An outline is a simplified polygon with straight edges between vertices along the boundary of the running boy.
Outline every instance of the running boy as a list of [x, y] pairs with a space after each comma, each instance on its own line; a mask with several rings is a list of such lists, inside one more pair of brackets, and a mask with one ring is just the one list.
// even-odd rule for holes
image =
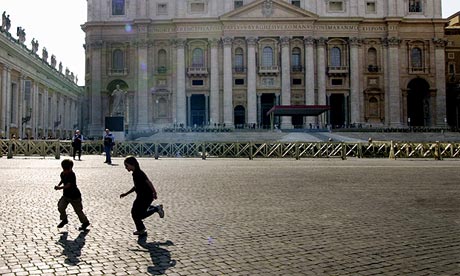
[[135, 157], [130, 156], [125, 159], [124, 164], [127, 171], [132, 172], [133, 180], [135, 185], [129, 191], [120, 195], [120, 199], [124, 197], [135, 191], [137, 195], [132, 207], [131, 212], [132, 217], [136, 227], [136, 231], [132, 233], [135, 235], [142, 235], [146, 233], [145, 225], [144, 225], [142, 220], [146, 218], [156, 212], [158, 212], [160, 219], [164, 217], [163, 205], [153, 206], [151, 204], [153, 200], [157, 199], [157, 195], [156, 191], [153, 186], [152, 182], [148, 179], [147, 175], [140, 169], [140, 165]]
[[73, 167], [73, 161], [69, 159], [66, 159], [61, 162], [61, 166], [63, 170], [60, 175], [61, 180], [58, 185], [53, 188], [57, 190], [63, 189], [63, 195], [58, 203], [58, 208], [60, 215], [61, 221], [57, 227], [61, 228], [68, 223], [66, 209], [69, 203], [71, 204], [75, 211], [79, 219], [82, 224], [79, 230], [83, 231], [87, 229], [90, 224], [87, 218], [83, 212], [82, 199], [81, 194], [76, 184], [76, 176], [72, 169]]

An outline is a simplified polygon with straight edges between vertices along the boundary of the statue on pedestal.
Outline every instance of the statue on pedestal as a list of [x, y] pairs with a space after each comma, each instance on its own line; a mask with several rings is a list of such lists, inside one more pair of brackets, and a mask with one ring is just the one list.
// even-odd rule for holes
[[112, 92], [111, 97], [113, 98], [112, 101], [112, 111], [111, 116], [124, 116], [125, 110], [125, 99], [127, 92], [121, 89], [119, 85], [116, 85], [116, 89]]

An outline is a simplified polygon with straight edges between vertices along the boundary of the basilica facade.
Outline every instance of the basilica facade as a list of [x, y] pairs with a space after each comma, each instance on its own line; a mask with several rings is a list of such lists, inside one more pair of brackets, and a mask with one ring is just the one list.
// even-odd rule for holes
[[330, 106], [327, 114], [317, 117], [287, 116], [279, 118], [277, 122], [282, 129], [321, 127], [371, 127], [444, 126], [446, 119], [446, 90], [444, 26], [446, 22], [441, 16], [441, 0], [189, 0], [88, 0], [88, 18], [82, 28], [86, 34], [85, 48], [86, 54], [85, 96], [87, 100], [83, 108], [83, 121], [87, 123], [89, 135], [100, 135], [106, 120], [113, 112], [113, 93], [117, 88], [125, 91], [126, 97], [123, 114], [125, 130], [141, 132], [168, 127], [195, 127], [264, 128], [271, 122], [266, 112], [276, 105]]

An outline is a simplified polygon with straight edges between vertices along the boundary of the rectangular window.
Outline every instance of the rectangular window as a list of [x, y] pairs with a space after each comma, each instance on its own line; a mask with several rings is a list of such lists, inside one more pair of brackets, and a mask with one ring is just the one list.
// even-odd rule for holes
[[414, 13], [422, 12], [422, 7], [421, 0], [409, 0], [409, 12], [416, 12]]
[[448, 53], [448, 59], [455, 59], [455, 53]]
[[333, 79], [332, 78], [331, 83], [333, 86], [338, 86], [343, 84], [343, 80], [341, 79]]
[[125, 15], [125, 0], [112, 0], [112, 15]]
[[245, 84], [245, 80], [243, 79], [235, 79], [235, 85], [244, 85]]
[[200, 79], [198, 80], [192, 80], [192, 86], [202, 86], [204, 85], [204, 81]]
[[242, 7], [244, 3], [243, 2], [242, 0], [236, 0], [238, 1], [234, 1], [234, 9], [236, 9]]
[[448, 69], [448, 73], [451, 74], [455, 74], [455, 64], [453, 63], [449, 63]]
[[293, 85], [302, 85], [302, 79], [296, 78], [292, 80]]
[[160, 15], [167, 15], [168, 13], [168, 8], [167, 3], [159, 3], [157, 6], [157, 14]]
[[366, 5], [366, 13], [376, 13], [376, 3], [374, 2], [367, 2]]
[[340, 12], [344, 11], [343, 1], [330, 1], [328, 7], [330, 12]]
[[205, 10], [205, 4], [203, 3], [191, 3], [190, 6], [190, 11], [193, 13], [203, 13]]
[[300, 3], [301, 5], [300, 0], [291, 0], [291, 4], [297, 7], [300, 7]]

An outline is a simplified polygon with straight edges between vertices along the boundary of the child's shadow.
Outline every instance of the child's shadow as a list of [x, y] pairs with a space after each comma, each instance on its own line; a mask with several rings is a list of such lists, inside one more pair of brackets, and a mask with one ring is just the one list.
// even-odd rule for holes
[[76, 265], [80, 262], [79, 258], [81, 255], [81, 251], [83, 247], [85, 244], [85, 238], [87, 234], [90, 231], [82, 231], [75, 240], [67, 240], [68, 236], [68, 232], [62, 232], [60, 238], [57, 243], [63, 247], [63, 250], [62, 255], [66, 255], [65, 263], [69, 265]]
[[138, 244], [143, 248], [147, 249], [150, 254], [150, 257], [152, 261], [153, 266], [149, 266], [147, 270], [149, 274], [156, 275], [163, 275], [167, 269], [176, 265], [176, 261], [171, 259], [170, 252], [165, 249], [159, 246], [172, 246], [174, 245], [172, 241], [160, 242], [153, 242], [147, 243], [147, 235], [143, 235], [138, 237]]

